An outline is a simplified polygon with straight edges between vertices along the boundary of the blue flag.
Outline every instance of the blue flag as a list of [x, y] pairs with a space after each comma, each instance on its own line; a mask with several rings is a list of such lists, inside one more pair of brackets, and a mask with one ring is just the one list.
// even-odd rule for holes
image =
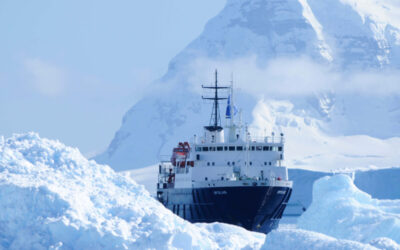
[[230, 101], [230, 96], [228, 96], [227, 103], [226, 114], [226, 118], [229, 119], [231, 118], [232, 114], [231, 112], [233, 111], [233, 115], [236, 115], [237, 111], [236, 107], [234, 105], [232, 108]]

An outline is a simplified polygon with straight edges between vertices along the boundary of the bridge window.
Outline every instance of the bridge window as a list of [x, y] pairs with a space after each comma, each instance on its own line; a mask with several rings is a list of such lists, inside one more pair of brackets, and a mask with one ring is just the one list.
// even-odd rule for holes
[[269, 165], [272, 165], [272, 162], [269, 162]]
[[251, 160], [249, 163], [250, 167], [252, 164]]
[[256, 149], [257, 151], [261, 151], [262, 150], [262, 146], [257, 146]]
[[283, 149], [283, 147], [281, 145], [279, 148], [278, 146], [278, 151], [282, 151]]
[[207, 162], [207, 166], [210, 166], [210, 162]]
[[201, 152], [201, 147], [197, 147], [196, 146], [195, 151]]
[[242, 151], [243, 150], [243, 146], [237, 146], [236, 149], [238, 151]]
[[208, 147], [204, 147], [203, 146], [202, 151], [208, 151]]
[[255, 146], [251, 146], [251, 151], [255, 151]]
[[227, 165], [230, 166], [230, 162], [228, 160]]
[[267, 162], [264, 162], [265, 167], [267, 164]]
[[229, 146], [229, 151], [235, 151], [235, 147], [233, 146]]
[[223, 147], [222, 146], [218, 146], [217, 149], [217, 151], [223, 151]]
[[273, 146], [272, 149], [272, 151], [277, 151], [279, 149], [275, 146]]
[[269, 146], [264, 146], [263, 149], [263, 151], [269, 151]]
[[227, 151], [228, 149], [228, 147], [226, 146], [224, 146], [224, 151]]
[[212, 166], [216, 165], [215, 164], [215, 162], [212, 162]]
[[215, 147], [209, 147], [209, 151], [215, 151]]
[[232, 162], [233, 167], [235, 164], [235, 162]]
[[205, 178], [206, 182], [208, 179], [206, 176]]

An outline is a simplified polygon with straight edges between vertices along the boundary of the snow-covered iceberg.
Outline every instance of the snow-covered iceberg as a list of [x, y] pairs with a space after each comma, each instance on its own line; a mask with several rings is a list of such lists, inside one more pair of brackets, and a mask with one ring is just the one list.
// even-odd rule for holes
[[[337, 175], [324, 177], [316, 181], [313, 188], [313, 200], [311, 205], [305, 213], [298, 219], [298, 227], [308, 230], [319, 232], [336, 238], [356, 240], [360, 242], [369, 243], [377, 245], [382, 244], [387, 244], [392, 240], [399, 244], [400, 242], [400, 200], [382, 200], [374, 199], [368, 194], [358, 189], [348, 175], [339, 174]], [[397, 186], [392, 186], [393, 189], [400, 188]]]
[[15, 135], [8, 139], [0, 138], [0, 249], [325, 249], [376, 249], [375, 247], [387, 249], [397, 244], [386, 238], [375, 239], [372, 243], [364, 243], [348, 240], [337, 239], [322, 234], [299, 229], [279, 229], [267, 235], [248, 231], [239, 227], [220, 223], [204, 224], [192, 224], [176, 216], [151, 197], [144, 187], [137, 184], [125, 175], [114, 172], [110, 167], [85, 159], [77, 149], [68, 147], [59, 142], [41, 138], [34, 133]]
[[266, 235], [247, 231], [242, 228], [223, 224], [196, 226], [174, 215], [151, 197], [145, 189], [124, 176], [117, 174], [108, 166], [98, 164], [83, 157], [77, 149], [67, 147], [59, 142], [40, 138], [37, 134], [30, 133], [23, 135], [16, 135], [6, 140], [0, 140], [0, 249], [47, 249], [51, 248], [70, 249], [135, 249], [192, 248], [211, 249], [222, 248], [227, 249], [248, 247], [257, 249], [261, 247]]

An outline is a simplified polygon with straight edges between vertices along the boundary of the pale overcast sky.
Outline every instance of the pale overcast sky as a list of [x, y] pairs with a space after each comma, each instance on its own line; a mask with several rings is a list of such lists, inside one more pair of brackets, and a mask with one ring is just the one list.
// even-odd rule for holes
[[137, 101], [145, 84], [160, 77], [166, 71], [169, 60], [201, 33], [206, 22], [223, 8], [226, 0], [207, 0], [203, 1], [187, 0], [108, 1], [70, 1], [29, 1], [1, 0], [0, 5], [0, 135], [7, 137], [16, 132], [37, 131], [43, 137], [60, 140], [68, 145], [77, 146], [83, 153], [90, 155], [105, 149], [120, 125], [123, 114]]

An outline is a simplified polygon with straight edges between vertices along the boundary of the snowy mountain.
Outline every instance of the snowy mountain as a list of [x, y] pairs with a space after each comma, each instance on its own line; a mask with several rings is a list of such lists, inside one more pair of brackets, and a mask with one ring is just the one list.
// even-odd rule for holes
[[[0, 249], [295, 249], [398, 249], [400, 240], [399, 229], [399, 200], [376, 200], [356, 188], [349, 177], [341, 175], [322, 179], [316, 182], [313, 199], [319, 202], [312, 204], [297, 228], [274, 230], [267, 238], [264, 234], [248, 231], [240, 227], [219, 223], [206, 224], [202, 223], [192, 224], [175, 215], [150, 196], [146, 190], [126, 176], [115, 172], [109, 166], [97, 164], [84, 158], [77, 149], [66, 146], [60, 142], [41, 138], [35, 133], [14, 135], [6, 139], [0, 137], [0, 223]], [[335, 208], [332, 203], [339, 208], [339, 213], [328, 213]], [[343, 230], [337, 221], [343, 221], [347, 226]], [[324, 215], [324, 224], [318, 224], [319, 217]], [[348, 214], [353, 214], [357, 220], [352, 221]], [[317, 231], [309, 231], [304, 228], [312, 228]], [[364, 236], [365, 225], [369, 226]], [[383, 225], [385, 230], [380, 230]]]
[[159, 155], [168, 154], [177, 141], [189, 141], [193, 135], [201, 133], [201, 127], [208, 124], [211, 107], [201, 101], [200, 85], [213, 82], [213, 72], [216, 67], [221, 72], [220, 81], [226, 84], [230, 79], [230, 73], [234, 73], [235, 86], [239, 88], [237, 102], [244, 112], [244, 119], [251, 123], [251, 129], [261, 134], [266, 129], [269, 134], [273, 130], [287, 134], [287, 166], [327, 171], [337, 168], [358, 168], [371, 166], [384, 167], [399, 166], [399, 157], [393, 152], [399, 147], [400, 125], [400, 86], [398, 82], [400, 63], [400, 6], [396, 1], [326, 0], [251, 0], [228, 1], [224, 9], [207, 23], [202, 34], [171, 60], [168, 71], [163, 78], [153, 83], [151, 91], [125, 114], [121, 127], [105, 152], [95, 157], [96, 161], [108, 164], [118, 171], [148, 166], [157, 162]]

